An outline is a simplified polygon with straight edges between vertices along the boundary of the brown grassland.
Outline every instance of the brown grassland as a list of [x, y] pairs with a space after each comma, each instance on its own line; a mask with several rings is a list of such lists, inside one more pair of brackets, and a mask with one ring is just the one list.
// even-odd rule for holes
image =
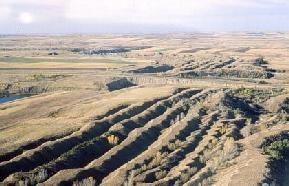
[[[188, 34], [154, 35], [110, 35], [32, 36], [0, 36], [0, 185], [154, 185], [261, 185], [266, 183], [270, 185], [289, 185], [289, 133], [289, 33], [221, 33], [209, 34], [195, 33]], [[23, 98], [1, 103], [6, 97], [23, 96]]]

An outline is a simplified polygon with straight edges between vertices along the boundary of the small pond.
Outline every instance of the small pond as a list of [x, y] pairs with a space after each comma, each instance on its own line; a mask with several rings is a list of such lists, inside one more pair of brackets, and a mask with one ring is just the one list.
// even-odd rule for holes
[[0, 104], [3, 103], [14, 101], [18, 99], [20, 99], [25, 97], [29, 97], [31, 95], [11, 95], [7, 97], [0, 97]]

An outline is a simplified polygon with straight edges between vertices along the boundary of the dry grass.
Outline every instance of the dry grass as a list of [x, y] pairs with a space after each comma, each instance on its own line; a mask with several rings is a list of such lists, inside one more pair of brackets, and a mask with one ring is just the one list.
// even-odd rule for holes
[[[288, 94], [289, 90], [288, 71], [288, 34], [276, 33], [266, 33], [256, 36], [244, 33], [224, 34], [183, 34], [167, 36], [115, 36], [111, 35], [95, 36], [6, 36], [0, 38], [0, 93], [21, 94], [25, 92], [37, 94], [14, 102], [0, 104], [0, 178], [24, 185], [40, 183], [51, 185], [64, 181], [76, 185], [95, 185], [99, 183], [110, 185], [132, 185], [137, 184], [174, 185], [256, 185], [264, 178], [268, 157], [261, 153], [260, 145], [264, 139], [272, 134], [287, 130], [288, 116]], [[114, 48], [120, 46], [132, 49], [128, 52], [92, 55], [72, 51], [72, 49]], [[107, 83], [120, 78], [128, 78], [135, 86], [109, 92], [105, 87]], [[149, 66], [157, 67], [164, 64], [171, 65], [173, 69], [160, 73], [134, 74], [134, 70]], [[256, 59], [264, 59], [266, 63], [256, 64]], [[47, 54], [55, 50], [59, 55], [51, 56]], [[186, 88], [201, 88], [196, 90]], [[275, 76], [270, 77], [269, 72]]]

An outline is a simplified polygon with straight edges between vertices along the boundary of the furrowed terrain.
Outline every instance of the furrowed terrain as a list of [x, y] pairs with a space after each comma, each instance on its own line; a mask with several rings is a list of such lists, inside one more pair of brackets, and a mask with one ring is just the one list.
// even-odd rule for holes
[[288, 184], [289, 125], [289, 48], [289, 35], [285, 33], [236, 33], [232, 34], [189, 34], [132, 36], [133, 35], [80, 36], [0, 36], [0, 101], [0, 137], [0, 184], [10, 185], [184, 185], [259, 185], [263, 183], [281, 185]]

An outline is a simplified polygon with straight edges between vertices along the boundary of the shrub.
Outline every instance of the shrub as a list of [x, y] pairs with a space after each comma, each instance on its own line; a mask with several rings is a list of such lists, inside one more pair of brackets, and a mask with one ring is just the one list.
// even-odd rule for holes
[[159, 152], [157, 152], [155, 156], [152, 160], [149, 165], [150, 168], [156, 167], [156, 166], [160, 165], [163, 158], [161, 153]]
[[244, 137], [248, 137], [249, 136], [253, 133], [252, 128], [253, 126], [249, 124], [250, 125], [245, 126], [241, 131], [241, 132]]
[[33, 74], [33, 79], [37, 81], [41, 80], [45, 78], [45, 75], [41, 74]]
[[42, 169], [37, 173], [39, 174], [35, 175], [35, 180], [38, 184], [39, 183], [47, 179], [48, 176], [47, 171], [46, 169]]
[[229, 138], [225, 141], [223, 149], [225, 155], [227, 156], [228, 160], [230, 160], [237, 156], [240, 152], [238, 151], [240, 151], [240, 147], [238, 145], [234, 140], [234, 138]]
[[143, 164], [140, 169], [141, 169], [141, 172], [143, 172], [147, 170], [147, 165], [145, 164]]
[[188, 180], [192, 177], [190, 175], [186, 173], [182, 173], [180, 177], [180, 181], [183, 183], [186, 183], [188, 181], [190, 181]]
[[176, 145], [173, 143], [169, 143], [168, 146], [167, 146], [170, 151], [174, 151], [176, 149]]
[[260, 57], [256, 59], [255, 60], [254, 64], [257, 66], [261, 66], [265, 64], [268, 64], [268, 62], [264, 60], [264, 57]]
[[159, 180], [165, 177], [167, 173], [167, 171], [165, 170], [161, 171], [159, 171], [155, 173], [155, 176], [156, 180]]
[[117, 145], [119, 141], [119, 138], [118, 137], [114, 135], [111, 135], [107, 137], [108, 142], [112, 145]]
[[288, 139], [285, 139], [281, 140], [275, 141], [270, 144], [269, 145], [264, 147], [264, 152], [269, 155], [273, 158], [277, 160], [279, 160], [284, 159], [287, 155], [288, 157], [289, 151], [289, 141]]
[[253, 94], [254, 90], [251, 88], [239, 88], [241, 89], [237, 90], [237, 94], [238, 93], [242, 96], [251, 96]]
[[283, 180], [281, 180], [287, 176], [286, 169], [287, 163], [289, 156], [289, 135], [287, 129], [279, 134], [278, 134], [267, 137], [265, 139], [261, 146], [261, 147], [266, 155], [272, 156], [271, 157], [267, 163], [269, 170], [267, 174], [266, 172], [267, 178], [262, 181], [262, 183], [268, 183], [268, 185], [277, 185], [281, 184]]
[[182, 143], [178, 138], [175, 142], [176, 146], [179, 147], [183, 144]]
[[48, 178], [48, 174], [46, 169], [42, 168], [38, 169], [37, 170], [30, 173], [22, 172], [17, 173], [13, 176], [18, 180], [21, 180], [19, 181], [18, 181], [18, 185], [24, 185], [22, 186], [31, 185], [35, 185], [44, 181]]
[[198, 168], [196, 167], [191, 167], [188, 171], [190, 175], [194, 175], [198, 170]]

